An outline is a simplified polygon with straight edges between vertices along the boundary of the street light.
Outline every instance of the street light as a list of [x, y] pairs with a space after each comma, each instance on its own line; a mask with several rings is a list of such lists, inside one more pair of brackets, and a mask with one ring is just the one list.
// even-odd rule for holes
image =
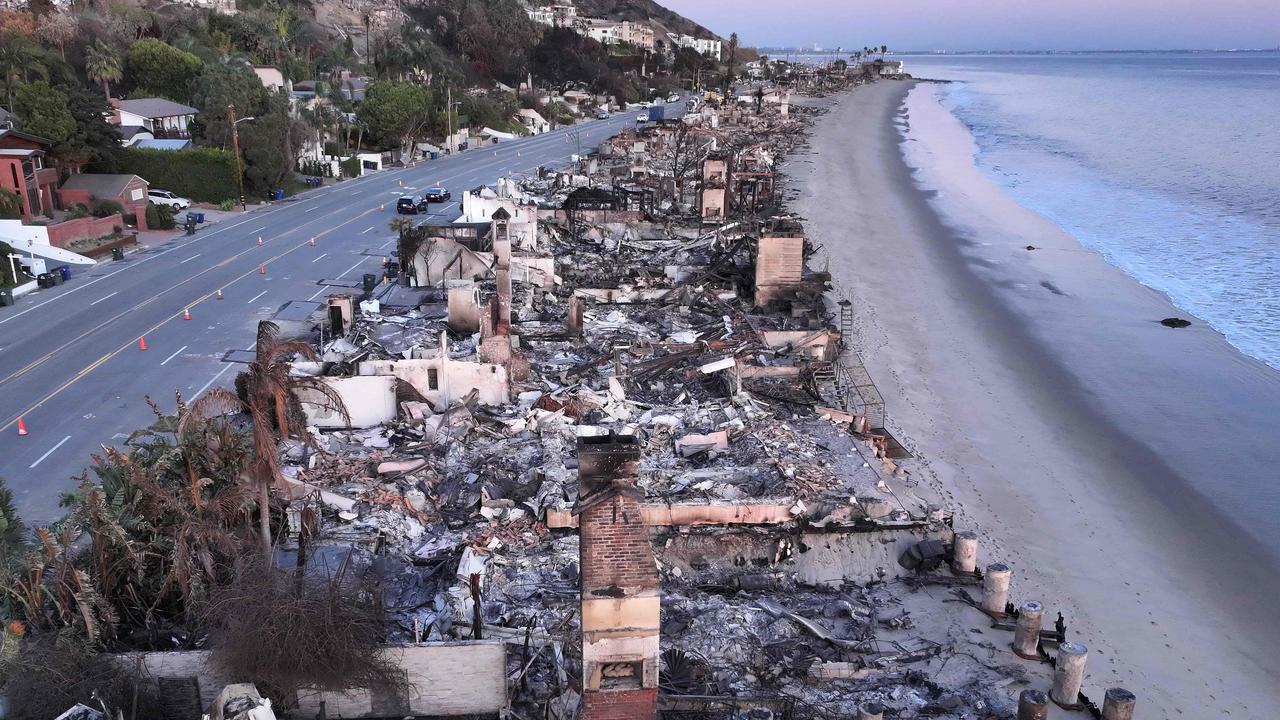
[[255, 120], [253, 116], [237, 119], [235, 117], [235, 106], [232, 104], [228, 106], [228, 117], [230, 125], [232, 142], [236, 165], [236, 176], [238, 189], [243, 212], [247, 210], [247, 206], [244, 194], [243, 183], [243, 172], [241, 161], [238, 139], [238, 132], [237, 128], [239, 123]]

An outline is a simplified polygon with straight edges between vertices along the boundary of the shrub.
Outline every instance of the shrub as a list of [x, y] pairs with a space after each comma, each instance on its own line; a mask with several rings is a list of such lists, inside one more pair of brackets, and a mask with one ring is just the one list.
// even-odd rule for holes
[[210, 597], [199, 612], [209, 631], [214, 662], [235, 677], [254, 678], [260, 688], [279, 696], [289, 696], [306, 686], [335, 691], [353, 687], [401, 687], [406, 682], [402, 673], [383, 655], [381, 643], [387, 629], [380, 602], [360, 582], [341, 571], [331, 578], [262, 566], [260, 562], [245, 561], [230, 583], [210, 589]]
[[217, 206], [219, 210], [226, 211], [233, 210], [237, 203], [236, 198], [228, 198], [219, 202]]
[[148, 228], [153, 229], [167, 230], [175, 228], [174, 213], [171, 207], [162, 205], [148, 204], [146, 211], [146, 219]]
[[94, 204], [92, 211], [93, 217], [100, 218], [108, 217], [114, 214], [123, 213], [123, 208], [119, 203], [108, 200], [100, 200]]
[[137, 712], [139, 717], [159, 717], [159, 707], [153, 686], [118, 663], [110, 655], [91, 652], [82, 641], [69, 633], [49, 634], [18, 639], [6, 632], [6, 643], [20, 643], [15, 651], [5, 653], [0, 669], [8, 702], [8, 718], [50, 718], [58, 716], [77, 702], [96, 708], [104, 704], [113, 711]]
[[132, 213], [128, 213], [122, 216], [124, 223], [128, 226], [137, 227], [137, 218], [136, 214]]
[[89, 209], [83, 204], [77, 203], [70, 208], [69, 214], [72, 219], [77, 219], [87, 217], [90, 215]]
[[360, 177], [362, 168], [361, 160], [357, 156], [353, 156], [340, 163], [340, 167], [343, 177], [352, 178]]
[[126, 148], [120, 155], [119, 169], [114, 172], [134, 174], [147, 179], [152, 187], [161, 187], [196, 201], [217, 202], [229, 197], [238, 197], [239, 189], [236, 176], [235, 159], [231, 152], [214, 148], [201, 148], [173, 151], [133, 148]]

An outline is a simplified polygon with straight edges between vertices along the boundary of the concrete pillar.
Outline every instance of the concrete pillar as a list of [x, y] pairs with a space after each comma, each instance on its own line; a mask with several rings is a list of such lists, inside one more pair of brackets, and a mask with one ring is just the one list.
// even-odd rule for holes
[[1014, 641], [1012, 646], [1016, 654], [1026, 659], [1039, 659], [1038, 645], [1041, 629], [1043, 613], [1043, 607], [1039, 602], [1030, 601], [1021, 605], [1015, 629]]
[[975, 573], [978, 547], [977, 533], [970, 531], [963, 531], [954, 534], [953, 557], [953, 570], [958, 573], [969, 574]]
[[1074, 707], [1078, 705], [1078, 696], [1082, 686], [1087, 655], [1087, 648], [1080, 643], [1064, 642], [1059, 647], [1056, 663], [1053, 686], [1050, 695], [1054, 702], [1063, 707]]
[[1134, 713], [1136, 698], [1134, 694], [1122, 688], [1110, 688], [1106, 691], [1102, 713], [1102, 720], [1132, 720]]
[[1027, 689], [1020, 692], [1017, 715], [1017, 720], [1047, 720], [1048, 714], [1048, 698], [1043, 691], [1032, 689]]
[[1000, 616], [1004, 615], [1008, 597], [1012, 571], [1005, 563], [994, 563], [987, 566], [984, 581], [982, 608], [990, 614]]
[[883, 720], [884, 707], [878, 703], [872, 702], [859, 707], [858, 714], [858, 720]]
[[941, 506], [934, 504], [930, 504], [927, 506], [926, 517], [927, 521], [934, 523], [939, 523], [943, 522], [944, 516], [944, 512]]

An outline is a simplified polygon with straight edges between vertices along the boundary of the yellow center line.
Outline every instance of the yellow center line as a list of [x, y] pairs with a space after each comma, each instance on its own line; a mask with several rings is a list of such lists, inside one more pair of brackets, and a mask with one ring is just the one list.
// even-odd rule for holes
[[[0, 427], [0, 431], [7, 430], [16, 423], [18, 418], [29, 414], [43, 405], [110, 359], [134, 345], [135, 341], [131, 339], [84, 368], [58, 387], [29, 407], [15, 415]], [[0, 384], [18, 377], [78, 341], [126, 315], [155, 301], [157, 297], [153, 296], [122, 312], [71, 340], [20, 370], [1, 380]], [[375, 211], [372, 207], [338, 225], [315, 234], [317, 238], [327, 235]], [[309, 245], [311, 239], [308, 238], [268, 259], [263, 264], [271, 263], [298, 249]], [[181, 310], [143, 331], [140, 336], [149, 334], [171, 321], [183, 316]], [[217, 288], [180, 307], [185, 310], [207, 300], [215, 295]], [[219, 287], [226, 287], [257, 272], [252, 268]], [[182, 281], [169, 289], [174, 289], [201, 276], [215, 268], [207, 269]], [[225, 260], [219, 267], [257, 249], [255, 246]]]

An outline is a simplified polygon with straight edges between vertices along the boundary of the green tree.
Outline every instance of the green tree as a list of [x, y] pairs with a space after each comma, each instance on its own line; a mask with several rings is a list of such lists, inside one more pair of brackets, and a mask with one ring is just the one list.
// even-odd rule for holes
[[367, 87], [364, 101], [357, 110], [358, 121], [385, 147], [398, 147], [403, 154], [411, 149], [414, 139], [430, 118], [431, 94], [427, 89], [414, 83], [399, 81], [379, 81]]
[[21, 85], [30, 81], [33, 76], [45, 79], [49, 78], [49, 71], [44, 62], [44, 55], [40, 48], [24, 36], [15, 32], [9, 32], [0, 37], [0, 83], [4, 86], [7, 107], [12, 109], [16, 91]]
[[182, 102], [188, 101], [190, 94], [189, 83], [203, 71], [203, 63], [196, 55], [179, 49], [153, 38], [144, 38], [131, 45], [125, 56], [125, 75], [131, 80], [136, 91], [146, 95], [154, 95]]
[[56, 148], [73, 140], [77, 129], [75, 119], [68, 106], [69, 101], [66, 94], [41, 81], [23, 85], [18, 89], [14, 99], [13, 110], [20, 120], [22, 131], [50, 140]]
[[110, 99], [110, 83], [121, 81], [123, 74], [119, 54], [116, 49], [100, 40], [85, 48], [85, 71], [90, 80], [98, 83], [102, 86], [104, 98]]
[[118, 127], [106, 121], [110, 114], [110, 107], [102, 96], [81, 85], [64, 88], [69, 100], [70, 112], [76, 123], [76, 133], [66, 147], [54, 149], [64, 158], [82, 163], [108, 159], [120, 150], [120, 133]]
[[246, 189], [251, 194], [264, 195], [274, 189], [286, 187], [293, 174], [300, 148], [306, 137], [306, 128], [301, 123], [290, 118], [286, 102], [282, 99], [273, 98], [267, 111], [257, 116], [254, 121], [240, 125], [240, 142], [243, 153]]
[[[234, 104], [238, 118], [255, 117], [266, 111], [268, 93], [256, 75], [246, 65], [236, 62], [225, 62], [207, 65], [202, 73], [191, 83], [191, 104], [200, 110], [192, 133], [210, 146], [225, 147], [229, 146], [230, 130], [227, 107]], [[240, 125], [247, 132], [251, 131], [247, 125]]]

